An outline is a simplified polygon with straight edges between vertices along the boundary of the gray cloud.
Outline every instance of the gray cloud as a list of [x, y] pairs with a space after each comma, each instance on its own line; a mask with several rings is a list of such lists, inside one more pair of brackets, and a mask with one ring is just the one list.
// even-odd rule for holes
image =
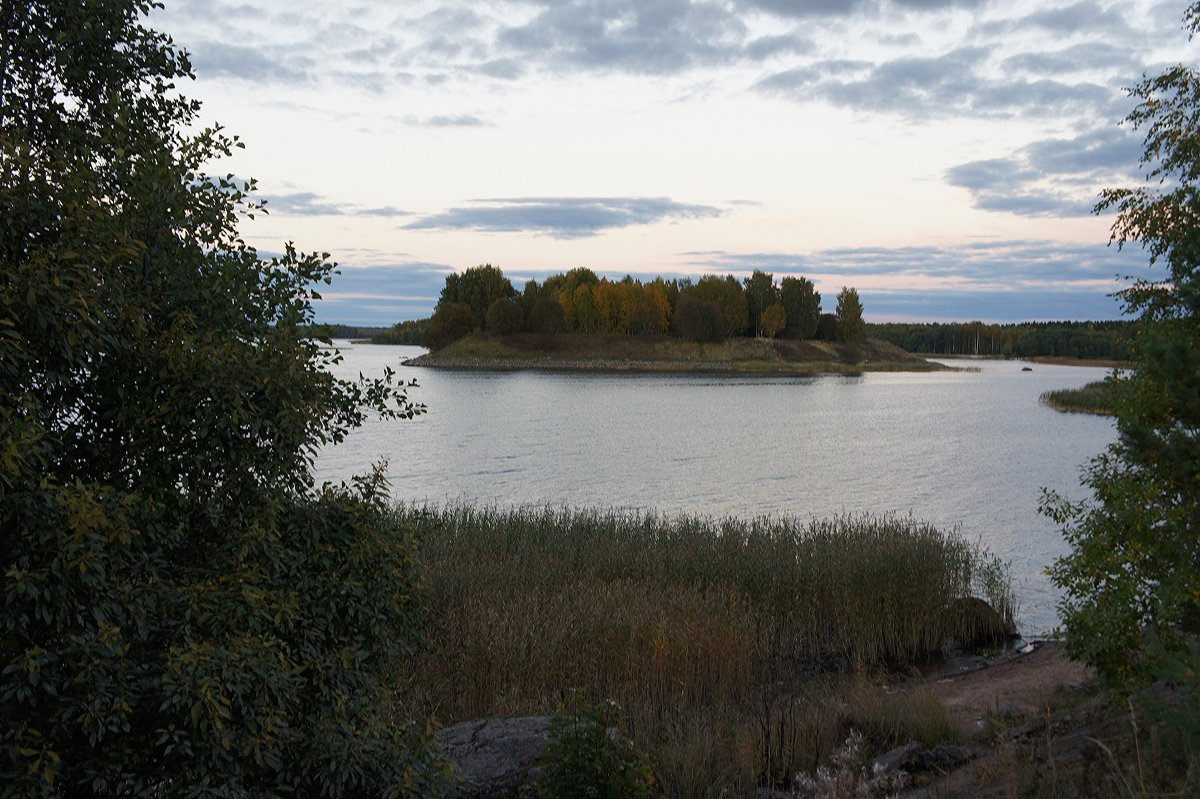
[[988, 35], [1008, 34], [1024, 29], [1038, 29], [1059, 36], [1067, 36], [1086, 33], [1100, 34], [1110, 39], [1131, 34], [1127, 18], [1118, 9], [1118, 3], [1105, 8], [1093, 0], [1084, 0], [1071, 5], [1041, 10], [1020, 18], [989, 22], [980, 27], [981, 32]]
[[489, 124], [479, 117], [468, 114], [461, 114], [457, 115], [436, 115], [428, 118], [423, 124], [433, 127], [477, 127], [486, 126]]
[[404, 320], [430, 317], [447, 275], [454, 270], [449, 265], [423, 262], [409, 262], [364, 267], [342, 265], [330, 284], [316, 287], [322, 298], [314, 303], [316, 322], [388, 326]]
[[985, 47], [963, 47], [935, 57], [903, 57], [875, 64], [841, 60], [822, 61], [769, 75], [758, 83], [758, 90], [801, 101], [819, 98], [833, 104], [868, 110], [892, 112], [924, 119], [955, 115], [1006, 116], [1018, 113], [1102, 113], [1115, 117], [1120, 96], [1109, 87], [1084, 81], [1070, 83], [1052, 79], [992, 78], [982, 75], [993, 52]]
[[[815, 17], [845, 17], [866, 13], [876, 13], [886, 4], [880, 0], [745, 0], [746, 6], [781, 17], [805, 19]], [[979, 7], [984, 5], [990, 0], [890, 0], [889, 5], [905, 10], [920, 11], [933, 11], [956, 7]]]
[[949, 246], [936, 246], [835, 248], [807, 254], [771, 253], [688, 253], [692, 265], [722, 272], [748, 273], [756, 268], [775, 273], [777, 278], [784, 274], [831, 274], [844, 276], [847, 281], [866, 276], [909, 279], [949, 277], [961, 279], [968, 290], [972, 286], [992, 289], [999, 283], [1014, 289], [1023, 285], [1041, 285], [1050, 290], [1063, 290], [1072, 284], [1114, 281], [1118, 274], [1125, 274], [1144, 263], [1143, 255], [1106, 246], [1103, 242], [1080, 244], [1037, 241], [988, 241]]
[[1007, 157], [974, 161], [956, 166], [947, 171], [946, 178], [950, 184], [969, 190], [975, 207], [1029, 216], [1081, 216], [1090, 214], [1101, 188], [1130, 181], [1141, 151], [1139, 138], [1126, 129], [1113, 126], [1093, 130], [1068, 139], [1050, 139], [1032, 143]]
[[205, 77], [224, 77], [263, 83], [269, 82], [290, 84], [307, 82], [312, 79], [312, 73], [317, 64], [313, 58], [288, 52], [287, 57], [273, 48], [236, 45], [215, 41], [202, 41], [189, 48], [194, 72]]
[[480, 200], [474, 206], [454, 208], [416, 220], [406, 225], [405, 229], [467, 229], [491, 232], [530, 232], [563, 239], [588, 237], [609, 229], [648, 224], [673, 219], [683, 219], [721, 216], [722, 211], [715, 207], [681, 203], [665, 198], [609, 198], [519, 198]]
[[706, 0], [656, 0], [589, 2], [585, 0], [563, 0], [548, 5], [528, 23], [502, 30], [497, 38], [500, 44], [543, 61], [582, 68], [615, 69], [641, 74], [662, 74], [682, 71], [696, 66], [728, 62], [741, 55], [747, 28], [742, 19], [723, 4]]
[[265, 194], [257, 196], [258, 201], [264, 203], [269, 213], [278, 213], [291, 216], [368, 216], [390, 218], [411, 215], [409, 212], [390, 206], [372, 207], [364, 207], [353, 204], [339, 204], [312, 192], [301, 191], [283, 194]]
[[1134, 74], [1141, 70], [1134, 49], [1103, 42], [1092, 42], [1075, 44], [1066, 48], [1048, 52], [1024, 52], [1005, 58], [1000, 65], [1007, 71], [1013, 70], [1035, 75], [1070, 73], [1083, 71], [1116, 69]]

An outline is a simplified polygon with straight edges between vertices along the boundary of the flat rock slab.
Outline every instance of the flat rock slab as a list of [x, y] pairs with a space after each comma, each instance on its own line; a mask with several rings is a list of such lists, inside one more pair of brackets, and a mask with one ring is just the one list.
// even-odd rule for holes
[[455, 796], [465, 799], [513, 799], [536, 780], [539, 760], [545, 750], [549, 738], [550, 717], [545, 716], [485, 719], [466, 722], [440, 730], [436, 736], [451, 763], [458, 785]]

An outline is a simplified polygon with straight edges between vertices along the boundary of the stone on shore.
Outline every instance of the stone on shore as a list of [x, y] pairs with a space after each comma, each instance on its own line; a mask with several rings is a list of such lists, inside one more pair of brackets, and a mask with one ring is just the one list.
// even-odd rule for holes
[[436, 736], [451, 763], [457, 786], [454, 796], [464, 799], [514, 799], [533, 786], [539, 773], [538, 762], [544, 752], [549, 739], [550, 716], [472, 720], [440, 730]]

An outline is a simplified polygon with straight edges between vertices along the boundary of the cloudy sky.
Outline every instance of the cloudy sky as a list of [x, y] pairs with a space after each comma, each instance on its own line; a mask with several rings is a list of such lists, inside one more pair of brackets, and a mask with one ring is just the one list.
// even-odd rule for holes
[[203, 117], [240, 135], [247, 148], [212, 170], [256, 179], [271, 214], [244, 225], [243, 236], [266, 254], [285, 243], [332, 253], [342, 272], [317, 308], [320, 321], [383, 325], [430, 314], [446, 273], [482, 263], [498, 264], [516, 285], [581, 265], [612, 277], [767, 271], [813, 278], [829, 310], [841, 285], [857, 287], [870, 320], [996, 320], [1117, 318], [1117, 276], [1147, 274], [1142, 252], [1107, 247], [1110, 219], [1089, 213], [1101, 187], [1136, 183], [1140, 136], [1118, 124], [1133, 106], [1122, 88], [1196, 52], [1180, 28], [1183, 2], [1078, 0], [488, 0], [331, 3], [312, 0], [170, 0], [149, 19], [191, 53], [198, 80], [185, 91], [204, 102]]

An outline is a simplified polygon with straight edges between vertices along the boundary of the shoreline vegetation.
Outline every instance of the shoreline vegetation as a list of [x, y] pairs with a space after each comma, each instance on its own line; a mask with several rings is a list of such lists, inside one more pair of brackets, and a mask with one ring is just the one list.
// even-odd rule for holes
[[[914, 671], [944, 653], [951, 642], [1000, 641], [1011, 631], [1015, 610], [1007, 566], [976, 543], [907, 518], [860, 516], [808, 521], [765, 517], [752, 520], [669, 517], [639, 511], [398, 506], [395, 511], [400, 526], [415, 531], [425, 580], [426, 647], [402, 676], [418, 717], [433, 717], [443, 726], [485, 717], [553, 714], [577, 695], [619, 703], [626, 731], [648, 755], [665, 796], [751, 796], [759, 787], [788, 788], [797, 774], [824, 764], [855, 730], [880, 752], [916, 739], [932, 746], [962, 737], [930, 689], [889, 697], [872, 682], [881, 674]], [[984, 617], [972, 597], [983, 597], [997, 613]]]
[[1063, 412], [1085, 413], [1111, 416], [1115, 415], [1116, 395], [1117, 384], [1111, 379], [1107, 378], [1103, 380], [1091, 382], [1079, 388], [1071, 389], [1063, 389], [1044, 392], [1040, 397], [1041, 402], [1054, 409]]
[[405, 361], [404, 365], [448, 369], [503, 371], [530, 370], [638, 373], [766, 374], [804, 376], [826, 374], [855, 375], [871, 371], [931, 371], [949, 368], [903, 351], [888, 343], [870, 339], [856, 345], [825, 341], [750, 338], [731, 338], [718, 343], [700, 343], [669, 336], [634, 336], [610, 334], [584, 334], [558, 335], [523, 333], [504, 335], [477, 333], [465, 336], [443, 348]]

